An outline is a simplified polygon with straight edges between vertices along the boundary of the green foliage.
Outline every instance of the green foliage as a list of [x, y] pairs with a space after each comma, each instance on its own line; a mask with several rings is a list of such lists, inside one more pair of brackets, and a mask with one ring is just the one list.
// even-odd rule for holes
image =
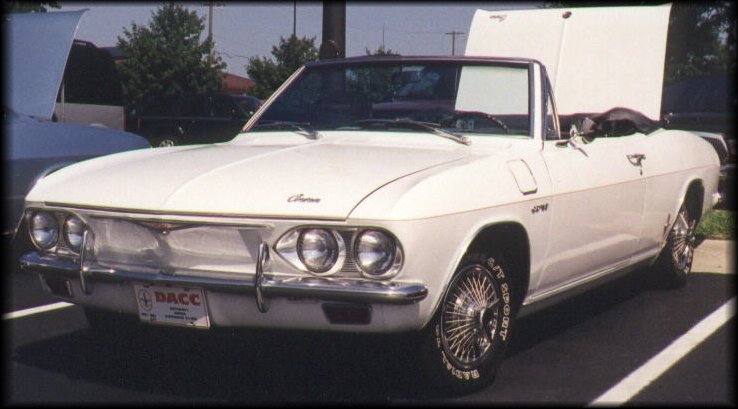
[[[670, 17], [667, 44], [665, 70], [665, 82], [670, 83], [694, 76], [713, 74], [736, 74], [736, 4], [731, 1], [704, 1], [678, 2], [673, 3]], [[626, 2], [617, 2], [594, 0], [581, 2], [571, 1], [545, 1], [543, 7], [572, 7], [634, 5], [650, 5], [663, 3], [650, 1]]]
[[368, 103], [373, 104], [388, 101], [398, 90], [392, 80], [394, 75], [400, 72], [397, 67], [390, 67], [382, 69], [366, 69], [358, 67], [351, 71], [351, 74], [346, 83], [346, 90], [350, 93], [361, 96]]
[[397, 56], [401, 55], [388, 48], [387, 49], [382, 45], [380, 45], [375, 51], [371, 51], [367, 48], [365, 48], [365, 52], [367, 56]]
[[7, 13], [41, 12], [47, 12], [49, 8], [58, 9], [62, 7], [55, 1], [42, 2], [32, 1], [21, 1], [16, 0], [12, 1], [8, 1], [3, 3], [3, 11]]
[[678, 2], [673, 5], [669, 26], [669, 34], [667, 46], [665, 82], [673, 82], [689, 77], [700, 75], [723, 73], [735, 73], [735, 62], [736, 46], [735, 31], [736, 27], [735, 2]]
[[318, 51], [314, 43], [316, 38], [299, 38], [293, 35], [287, 39], [281, 38], [279, 45], [271, 47], [274, 60], [264, 57], [253, 57], [249, 59], [249, 64], [246, 68], [249, 76], [255, 83], [255, 87], [250, 91], [253, 96], [264, 99], [270, 96], [290, 75], [307, 62], [318, 59]]
[[227, 65], [218, 57], [212, 54], [213, 44], [209, 38], [201, 42], [200, 37], [204, 27], [204, 19], [178, 4], [168, 3], [154, 11], [149, 26], [142, 26], [132, 23], [130, 29], [124, 28], [123, 37], [118, 37], [118, 45], [127, 57], [126, 62], [118, 66], [127, 107], [134, 108], [149, 95], [191, 93], [218, 91], [223, 87], [220, 75]]
[[735, 212], [726, 210], [714, 210], [707, 213], [701, 220], [696, 232], [697, 236], [709, 239], [731, 240], [735, 240]]

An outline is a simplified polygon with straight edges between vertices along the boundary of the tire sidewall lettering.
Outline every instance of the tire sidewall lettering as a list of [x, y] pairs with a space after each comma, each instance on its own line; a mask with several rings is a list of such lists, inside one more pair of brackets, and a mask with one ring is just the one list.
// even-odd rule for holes
[[502, 303], [498, 308], [500, 316], [492, 341], [492, 353], [484, 358], [483, 362], [476, 368], [469, 369], [457, 367], [449, 358], [443, 346], [443, 342], [441, 336], [441, 327], [440, 320], [437, 320], [434, 325], [435, 344], [440, 360], [441, 365], [449, 375], [462, 382], [473, 382], [485, 377], [485, 373], [489, 365], [485, 365], [491, 360], [500, 360], [505, 346], [509, 339], [509, 331], [511, 323], [511, 317], [513, 309], [511, 305], [511, 291], [504, 268], [498, 264], [494, 258], [490, 257], [480, 263], [479, 262], [478, 267], [488, 270], [496, 280], [495, 284], [499, 293]]

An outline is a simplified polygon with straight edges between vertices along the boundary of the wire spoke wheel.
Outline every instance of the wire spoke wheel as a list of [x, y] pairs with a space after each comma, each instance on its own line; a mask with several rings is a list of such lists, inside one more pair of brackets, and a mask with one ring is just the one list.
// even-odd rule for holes
[[680, 287], [685, 285], [692, 267], [693, 259], [697, 243], [696, 236], [696, 229], [699, 217], [699, 209], [695, 209], [695, 206], [689, 206], [687, 200], [681, 207], [677, 213], [669, 233], [664, 247], [653, 268], [653, 273], [652, 277], [656, 286], [663, 288], [671, 288]]
[[473, 368], [477, 366], [492, 352], [492, 340], [498, 330], [500, 318], [500, 297], [491, 272], [479, 264], [474, 264], [467, 267], [460, 272], [452, 284], [443, 302], [440, 320], [442, 345], [449, 358], [456, 365], [462, 368]]
[[684, 272], [688, 272], [691, 266], [695, 248], [696, 236], [696, 220], [691, 218], [685, 206], [682, 208], [679, 213], [672, 229], [672, 247], [671, 255], [676, 268]]
[[164, 138], [158, 142], [158, 147], [171, 147], [176, 145], [175, 141], [173, 139], [169, 138]]

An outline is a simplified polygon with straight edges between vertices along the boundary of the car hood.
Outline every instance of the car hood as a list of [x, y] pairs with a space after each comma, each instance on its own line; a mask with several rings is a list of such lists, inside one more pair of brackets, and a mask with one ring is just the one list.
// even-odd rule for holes
[[81, 16], [86, 10], [70, 12], [27, 13], [9, 14], [3, 17], [3, 27], [8, 38], [6, 74], [5, 82], [8, 86], [7, 95], [9, 108], [18, 113], [41, 118], [51, 118], [68, 56]]
[[[39, 181], [27, 197], [27, 201], [88, 207], [162, 213], [278, 217], [345, 219], [365, 197], [388, 183], [408, 175], [470, 156], [466, 147], [441, 139], [427, 147], [420, 144], [397, 146], [385, 143], [378, 144], [353, 136], [350, 142], [332, 136], [313, 141], [294, 143], [276, 144], [265, 140], [275, 140], [276, 135], [262, 141], [257, 138], [241, 139], [222, 144], [153, 149], [123, 153], [90, 160], [64, 168]], [[435, 141], [432, 136], [423, 133], [419, 139]]]
[[465, 52], [469, 56], [522, 57], [536, 59], [545, 65], [554, 91], [558, 113], [562, 115], [581, 113], [601, 113], [616, 107], [626, 107], [640, 112], [653, 120], [659, 121], [670, 4], [656, 6], [559, 8], [487, 11], [478, 10], [473, 18]]
[[3, 125], [6, 137], [5, 149], [1, 152], [3, 160], [10, 161], [43, 159], [52, 161], [56, 160], [106, 155], [127, 150], [150, 148], [150, 143], [146, 139], [139, 135], [115, 129], [74, 123], [50, 122], [16, 114], [9, 112]]

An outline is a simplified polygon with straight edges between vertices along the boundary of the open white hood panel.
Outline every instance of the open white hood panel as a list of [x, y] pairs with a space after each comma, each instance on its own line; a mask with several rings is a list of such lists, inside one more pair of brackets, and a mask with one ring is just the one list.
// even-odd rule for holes
[[51, 119], [69, 53], [81, 18], [86, 9], [73, 12], [17, 13], [4, 16], [3, 27], [9, 39], [8, 48], [5, 83], [8, 88], [8, 107], [18, 113], [47, 119]]
[[472, 21], [465, 55], [470, 56], [519, 57], [536, 59], [545, 65], [553, 87], [559, 114], [564, 115], [578, 113], [600, 113], [615, 107], [623, 107], [637, 110], [653, 120], [659, 120], [669, 14], [671, 5], [657, 6], [533, 9], [502, 11], [477, 10]]

